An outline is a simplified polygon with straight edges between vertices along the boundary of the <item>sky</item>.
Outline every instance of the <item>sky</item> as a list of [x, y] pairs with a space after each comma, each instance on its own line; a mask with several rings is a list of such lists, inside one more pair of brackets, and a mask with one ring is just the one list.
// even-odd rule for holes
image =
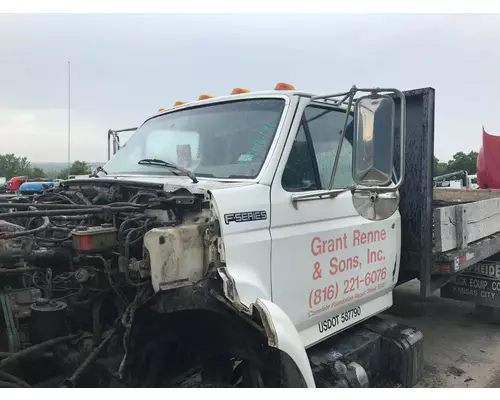
[[498, 107], [500, 44], [500, 15], [414, 14], [231, 15], [105, 14], [68, 15], [2, 14], [0, 20], [0, 154], [13, 153], [33, 161], [67, 161], [68, 103], [68, 61], [71, 61], [71, 160], [104, 161], [107, 156], [107, 130], [136, 127], [158, 109], [170, 107], [176, 100], [196, 100], [200, 94], [227, 95], [235, 87], [243, 87], [253, 91], [273, 89], [277, 82], [292, 83], [297, 89], [322, 94], [347, 90], [354, 84], [359, 87], [394, 87], [404, 90], [427, 87], [436, 88], [435, 133], [435, 155], [441, 160], [448, 160], [458, 151], [478, 151], [481, 144], [482, 125], [490, 133], [500, 134]]

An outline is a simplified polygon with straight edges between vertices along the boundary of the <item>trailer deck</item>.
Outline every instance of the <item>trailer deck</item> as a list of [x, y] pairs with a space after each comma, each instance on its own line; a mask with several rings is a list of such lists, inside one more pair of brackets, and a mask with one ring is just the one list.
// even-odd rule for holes
[[443, 253], [457, 249], [465, 250], [470, 243], [475, 243], [500, 231], [500, 190], [486, 190], [470, 189], [434, 189], [434, 203], [435, 207], [433, 212], [434, 224], [434, 253]]
[[454, 189], [434, 189], [433, 214], [434, 229], [433, 236], [433, 264], [431, 285], [433, 290], [441, 288], [441, 296], [489, 306], [500, 306], [500, 286], [499, 282], [500, 275], [496, 273], [498, 262], [490, 258], [500, 252], [500, 190]]

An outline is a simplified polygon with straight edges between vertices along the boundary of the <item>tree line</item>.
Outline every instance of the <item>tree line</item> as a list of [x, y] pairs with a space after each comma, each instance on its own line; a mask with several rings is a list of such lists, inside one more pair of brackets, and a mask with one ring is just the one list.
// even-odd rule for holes
[[91, 166], [84, 161], [80, 161], [78, 160], [72, 163], [69, 169], [67, 168], [55, 172], [47, 173], [42, 169], [37, 167], [32, 166], [26, 157], [19, 157], [14, 154], [0, 154], [0, 177], [4, 177], [8, 180], [15, 176], [27, 176], [34, 179], [41, 178], [50, 178], [67, 179], [69, 175], [83, 175], [91, 173]]
[[[4, 177], [8, 180], [14, 176], [28, 176], [31, 178], [51, 178], [66, 179], [70, 175], [83, 175], [91, 173], [91, 166], [84, 161], [77, 160], [71, 164], [70, 169], [66, 168], [56, 172], [46, 173], [43, 169], [32, 166], [26, 157], [19, 157], [14, 154], [0, 154], [0, 177]], [[459, 152], [454, 155], [452, 159], [446, 162], [440, 160], [434, 156], [434, 176], [437, 176], [462, 170], [466, 170], [468, 174], [476, 174], [476, 165], [478, 153], [473, 150], [467, 154], [463, 152]]]
[[434, 156], [434, 176], [438, 176], [446, 174], [464, 170], [470, 175], [476, 174], [476, 167], [478, 152], [472, 151], [467, 154], [463, 152], [459, 152], [454, 155], [452, 159], [446, 162], [441, 161]]

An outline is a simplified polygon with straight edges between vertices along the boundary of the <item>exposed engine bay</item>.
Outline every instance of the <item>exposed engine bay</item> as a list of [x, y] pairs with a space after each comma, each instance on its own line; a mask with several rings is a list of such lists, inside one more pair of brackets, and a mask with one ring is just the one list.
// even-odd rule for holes
[[[193, 194], [182, 188], [171, 193], [164, 192], [162, 185], [106, 179], [66, 180], [59, 188], [32, 196], [7, 196], [0, 204], [0, 387], [92, 387], [109, 386], [113, 380], [122, 381], [132, 317], [136, 309], [151, 298], [161, 287], [153, 288], [152, 281], [179, 283], [198, 280], [206, 275], [211, 245], [205, 234], [210, 225], [210, 204], [203, 194]], [[148, 239], [152, 245], [162, 245], [165, 250], [152, 252], [153, 264], [148, 249]], [[146, 386], [151, 383], [136, 381], [130, 385]], [[164, 229], [155, 233], [155, 227]], [[156, 280], [150, 277], [156, 273]]]

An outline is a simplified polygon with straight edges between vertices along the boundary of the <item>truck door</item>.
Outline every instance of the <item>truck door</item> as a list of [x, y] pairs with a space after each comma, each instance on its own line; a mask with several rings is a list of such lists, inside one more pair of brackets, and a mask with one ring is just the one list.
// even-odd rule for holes
[[[303, 344], [307, 347], [392, 306], [392, 290], [397, 280], [399, 266], [400, 218], [398, 212], [386, 220], [370, 221], [358, 215], [353, 205], [352, 194], [346, 187], [353, 185], [352, 174], [352, 139], [344, 140], [333, 188], [347, 189], [335, 197], [327, 195], [336, 152], [339, 144], [346, 111], [328, 105], [311, 103], [303, 98], [298, 107], [298, 115], [303, 115], [293, 123], [271, 188], [272, 290], [273, 301], [287, 313], [299, 331]], [[302, 198], [304, 194], [311, 194], [307, 199]], [[300, 201], [293, 201], [300, 195]]]

